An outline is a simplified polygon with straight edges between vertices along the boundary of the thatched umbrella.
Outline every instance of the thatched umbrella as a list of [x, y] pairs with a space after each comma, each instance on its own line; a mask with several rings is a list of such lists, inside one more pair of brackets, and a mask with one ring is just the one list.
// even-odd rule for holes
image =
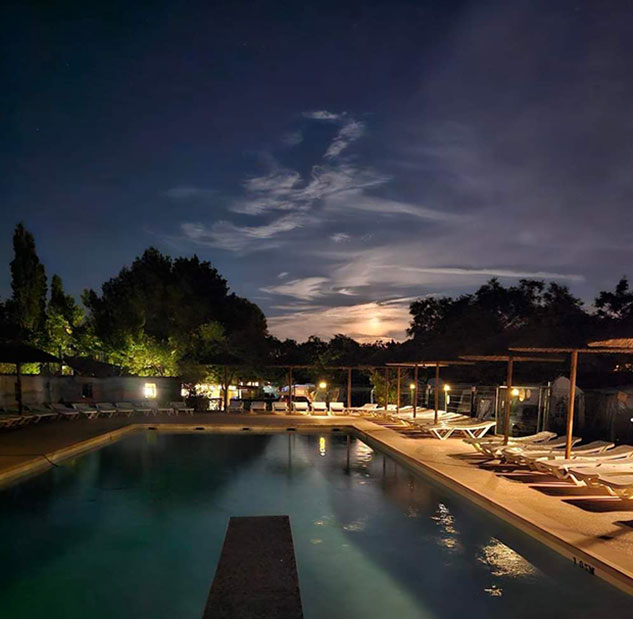
[[16, 398], [18, 405], [19, 414], [23, 413], [22, 391], [21, 378], [21, 366], [25, 363], [63, 363], [60, 359], [44, 351], [21, 342], [6, 342], [0, 344], [0, 363], [4, 363], [15, 364], [17, 377], [16, 384]]

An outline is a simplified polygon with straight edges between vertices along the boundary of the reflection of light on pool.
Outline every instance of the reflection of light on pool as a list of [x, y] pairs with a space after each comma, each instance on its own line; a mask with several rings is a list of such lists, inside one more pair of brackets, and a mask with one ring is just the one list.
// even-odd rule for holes
[[319, 450], [320, 456], [325, 456], [326, 454], [326, 442], [325, 437], [320, 437], [319, 440]]
[[537, 569], [519, 554], [496, 538], [491, 538], [488, 544], [483, 547], [478, 559], [483, 563], [491, 567], [491, 573], [495, 576], [518, 577], [526, 577], [536, 575]]
[[356, 445], [356, 456], [359, 461], [364, 462], [368, 462], [372, 460], [374, 454], [374, 450], [370, 447], [364, 443], [359, 440]]
[[366, 518], [364, 519], [359, 519], [353, 522], [343, 525], [343, 529], [347, 531], [354, 532], [361, 531], [365, 529], [366, 525]]
[[496, 585], [493, 585], [489, 588], [485, 588], [484, 591], [490, 595], [492, 597], [501, 597], [502, 595], [502, 589], [497, 587]]
[[445, 535], [437, 540], [439, 544], [447, 548], [452, 550], [461, 548], [457, 538], [458, 532], [454, 525], [455, 521], [454, 517], [446, 505], [442, 503], [438, 503], [438, 508], [435, 514], [432, 518], [438, 525], [444, 534]]

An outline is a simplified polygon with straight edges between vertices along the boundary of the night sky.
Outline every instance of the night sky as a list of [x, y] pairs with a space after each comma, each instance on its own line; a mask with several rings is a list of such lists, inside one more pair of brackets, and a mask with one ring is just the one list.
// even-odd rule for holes
[[590, 303], [598, 289], [611, 289], [624, 273], [633, 277], [633, 7], [630, 0], [556, 1], [311, 2], [20, 2], [1, 8], [0, 195], [2, 213], [0, 296], [10, 295], [11, 229], [21, 219], [33, 233], [48, 274], [59, 273], [72, 293], [99, 286], [151, 244], [172, 255], [197, 255], [214, 263], [235, 291], [262, 306], [274, 335], [302, 340], [312, 333], [328, 337], [339, 331], [363, 340], [404, 336], [410, 300], [421, 295], [469, 292], [494, 275], [507, 285], [525, 276], [557, 280]]

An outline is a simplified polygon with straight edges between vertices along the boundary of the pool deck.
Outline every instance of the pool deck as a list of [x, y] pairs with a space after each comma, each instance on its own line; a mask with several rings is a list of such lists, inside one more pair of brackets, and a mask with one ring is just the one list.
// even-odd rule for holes
[[298, 432], [310, 430], [353, 429], [366, 443], [383, 451], [407, 467], [420, 473], [464, 496], [546, 544], [568, 558], [572, 564], [608, 581], [633, 595], [633, 501], [625, 501], [603, 494], [598, 490], [574, 486], [544, 475], [487, 463], [459, 439], [438, 440], [410, 438], [359, 417], [308, 417], [298, 416], [197, 414], [191, 417], [137, 418], [62, 421], [26, 427], [0, 434], [0, 486], [13, 483], [25, 476], [46, 470], [57, 462], [119, 439], [126, 434], [149, 428], [159, 431], [240, 432], [247, 428], [252, 431], [280, 432], [294, 427]]

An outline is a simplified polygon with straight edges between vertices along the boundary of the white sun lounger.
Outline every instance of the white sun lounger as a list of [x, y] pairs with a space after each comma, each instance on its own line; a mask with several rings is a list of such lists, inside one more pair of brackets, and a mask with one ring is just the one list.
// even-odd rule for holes
[[301, 414], [305, 415], [309, 414], [309, 407], [308, 402], [300, 401], [296, 401], [298, 402], [293, 402], [293, 412], [296, 414]]
[[267, 406], [266, 402], [262, 401], [253, 401], [250, 406], [250, 412], [257, 414], [267, 414]]
[[143, 410], [132, 403], [132, 402], [123, 401], [121, 402], [116, 402], [114, 403], [117, 410], [122, 414], [124, 414], [129, 417], [133, 415], [136, 412], [143, 412]]
[[633, 447], [628, 445], [620, 445], [601, 453], [589, 456], [580, 456], [567, 459], [552, 459], [540, 461], [536, 464], [538, 470], [552, 475], [559, 479], [563, 480], [568, 479], [577, 484], [581, 482], [571, 471], [571, 469], [577, 470], [583, 468], [589, 469], [607, 463], [624, 464], [628, 463], [633, 468]]
[[115, 414], [119, 414], [118, 409], [112, 403], [106, 402], [95, 402], [95, 408], [102, 414], [109, 417], [113, 417]]
[[616, 474], [612, 473], [603, 474], [599, 475], [596, 479], [597, 484], [605, 487], [609, 492], [609, 493], [622, 499], [633, 499], [633, 472], [631, 473], [620, 473]]
[[627, 475], [633, 475], [633, 463], [627, 459], [620, 462], [608, 462], [596, 464], [594, 467], [574, 467], [569, 469], [569, 473], [580, 482], [584, 482], [588, 487], [601, 487], [598, 481], [599, 477]]
[[[508, 453], [513, 452], [511, 461], [516, 464], [526, 466], [537, 471], [537, 464], [540, 460], [559, 459], [565, 458], [565, 445], [561, 447], [557, 447], [553, 449], [528, 449], [520, 450], [520, 448], [513, 447], [503, 450], [503, 456], [507, 458]], [[576, 446], [574, 445], [570, 454], [574, 457], [598, 454], [614, 446], [614, 444], [606, 441], [594, 441], [587, 444]]]
[[328, 410], [327, 403], [323, 401], [313, 401], [312, 404], [312, 413], [318, 415], [328, 415]]
[[[97, 409], [89, 406], [89, 405], [82, 403], [72, 403], [73, 408], [79, 412], [83, 416], [89, 419], [94, 419], [98, 417], [102, 412]], [[113, 414], [104, 413], [104, 415], [111, 417]]]
[[345, 407], [343, 402], [330, 402], [329, 405], [329, 411], [331, 415], [344, 414], [345, 414]]
[[286, 402], [282, 401], [274, 401], [276, 402], [272, 402], [272, 412], [276, 414], [287, 414], [288, 412], [288, 406]]
[[443, 441], [448, 439], [456, 432], [463, 433], [472, 438], [479, 438], [486, 434], [490, 429], [496, 425], [496, 421], [472, 421], [468, 417], [469, 421], [448, 422], [435, 425], [419, 425], [420, 434], [429, 434], [433, 437]]
[[359, 407], [353, 407], [349, 409], [348, 413], [357, 415], [370, 414], [378, 410], [379, 406], [377, 403], [366, 403]]
[[77, 410], [69, 408], [63, 405], [59, 404], [51, 404], [47, 406], [49, 406], [52, 411], [58, 415], [61, 419], [70, 420], [75, 420], [79, 418], [80, 414]]
[[[182, 412], [182, 413], [187, 414], [193, 416], [194, 412], [194, 408], [188, 407], [184, 401], [172, 401], [174, 402], [169, 402], [168, 406], [172, 408], [175, 414], [177, 415]], [[242, 404], [243, 407], [243, 401]]]
[[[479, 439], [475, 438], [464, 438], [464, 442], [470, 445], [478, 451], [487, 455], [495, 455], [500, 446], [504, 446], [504, 436], [493, 436]], [[542, 444], [557, 437], [554, 432], [544, 431], [521, 437], [508, 437], [508, 446], [528, 444]]]

